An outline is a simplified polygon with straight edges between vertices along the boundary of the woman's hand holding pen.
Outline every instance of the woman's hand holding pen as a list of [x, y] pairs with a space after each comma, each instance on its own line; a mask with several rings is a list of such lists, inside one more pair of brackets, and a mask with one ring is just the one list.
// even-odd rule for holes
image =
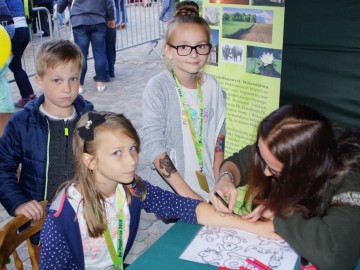
[[[236, 202], [237, 194], [237, 190], [234, 185], [230, 175], [223, 175], [216, 184], [213, 191], [210, 194], [210, 200], [214, 208], [218, 211], [226, 213], [232, 213], [232, 209], [234, 208]], [[227, 202], [228, 206], [227, 208], [218, 197], [220, 196], [222, 198], [222, 199], [227, 198]], [[216, 192], [219, 196], [216, 196], [215, 193]]]
[[[232, 228], [244, 230], [258, 235], [263, 237], [275, 239], [283, 239], [274, 231], [274, 225], [272, 221], [262, 221], [250, 222], [244, 219], [240, 215], [227, 214], [221, 213], [215, 209], [212, 205], [203, 202], [198, 204], [196, 211], [197, 220], [199, 224], [228, 228]], [[222, 204], [218, 198], [219, 204]]]

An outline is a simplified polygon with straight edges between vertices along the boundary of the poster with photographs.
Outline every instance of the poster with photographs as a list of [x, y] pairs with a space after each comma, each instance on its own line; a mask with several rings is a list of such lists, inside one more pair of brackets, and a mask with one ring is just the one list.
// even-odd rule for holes
[[282, 59], [282, 52], [284, 21], [285, 0], [204, 0], [199, 3], [202, 11], [202, 15], [208, 23], [211, 29], [211, 36], [213, 48], [210, 54], [206, 71], [216, 76], [227, 95], [226, 135], [225, 156], [229, 156], [246, 145], [254, 142], [256, 130], [259, 123], [263, 118], [279, 106]]

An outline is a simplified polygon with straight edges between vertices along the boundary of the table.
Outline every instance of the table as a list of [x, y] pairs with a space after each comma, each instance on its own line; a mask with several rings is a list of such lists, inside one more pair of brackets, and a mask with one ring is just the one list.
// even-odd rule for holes
[[[179, 257], [193, 239], [202, 226], [200, 225], [195, 225], [178, 222], [173, 226], [157, 241], [128, 267], [127, 270], [156, 270], [160, 269], [171, 270], [217, 270], [218, 268], [214, 266], [192, 262], [180, 259]], [[299, 264], [297, 264], [294, 269], [300, 269]]]

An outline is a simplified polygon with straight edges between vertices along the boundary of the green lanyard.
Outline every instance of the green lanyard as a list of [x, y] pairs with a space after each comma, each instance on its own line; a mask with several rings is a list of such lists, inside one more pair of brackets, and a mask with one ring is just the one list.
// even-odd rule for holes
[[200, 125], [199, 123], [199, 128], [197, 136], [196, 135], [194, 124], [191, 119], [190, 115], [190, 111], [189, 107], [186, 102], [185, 97], [182, 90], [182, 87], [175, 75], [175, 71], [173, 71], [172, 74], [176, 84], [176, 88], [178, 92], [180, 99], [184, 109], [183, 118], [187, 119], [188, 122], [190, 127], [190, 130], [195, 148], [201, 172], [203, 168], [203, 151], [204, 129], [204, 110], [203, 95], [201, 89], [200, 83], [197, 83], [197, 88], [199, 104], [199, 110], [200, 114], [199, 118]]
[[118, 270], [123, 270], [123, 254], [124, 234], [125, 226], [124, 215], [122, 210], [123, 206], [121, 193], [119, 188], [117, 188], [116, 192], [118, 203], [118, 238], [117, 255], [114, 246], [108, 227], [107, 227], [105, 232], [104, 233], [104, 237], [115, 269]]

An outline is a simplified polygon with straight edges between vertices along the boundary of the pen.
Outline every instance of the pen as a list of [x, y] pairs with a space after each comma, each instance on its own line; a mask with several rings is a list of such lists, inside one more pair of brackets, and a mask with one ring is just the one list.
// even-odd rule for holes
[[253, 266], [257, 269], [262, 270], [271, 270], [271, 268], [266, 265], [255, 259], [249, 258], [248, 259], [247, 257], [246, 262], [249, 264]]
[[[229, 206], [227, 202], [215, 191], [214, 194], [220, 201], [225, 207], [229, 208]], [[235, 214], [233, 211], [231, 212], [234, 214]]]

